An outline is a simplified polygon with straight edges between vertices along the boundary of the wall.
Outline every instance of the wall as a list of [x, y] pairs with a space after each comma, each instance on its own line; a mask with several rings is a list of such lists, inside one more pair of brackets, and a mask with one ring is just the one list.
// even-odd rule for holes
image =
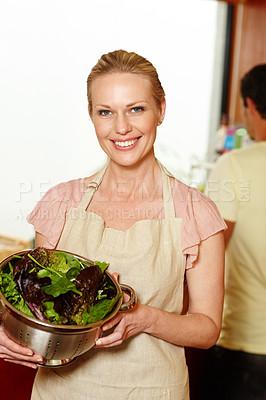
[[233, 124], [242, 124], [243, 120], [241, 108], [240, 85], [240, 80], [246, 72], [254, 66], [261, 63], [266, 63], [266, 2], [263, 0], [252, 0], [244, 3], [235, 5], [234, 16], [234, 29], [232, 39], [231, 70], [231, 74], [229, 94], [228, 112], [230, 121]]

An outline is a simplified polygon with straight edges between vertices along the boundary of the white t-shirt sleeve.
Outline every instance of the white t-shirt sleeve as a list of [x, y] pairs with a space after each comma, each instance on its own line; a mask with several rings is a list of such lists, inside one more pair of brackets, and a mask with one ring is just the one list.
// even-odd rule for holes
[[218, 160], [208, 179], [206, 186], [205, 193], [211, 200], [215, 202], [221, 214], [224, 219], [229, 221], [236, 222], [237, 218], [238, 210], [238, 179], [236, 176], [235, 166], [230, 153], [228, 153], [221, 156]]

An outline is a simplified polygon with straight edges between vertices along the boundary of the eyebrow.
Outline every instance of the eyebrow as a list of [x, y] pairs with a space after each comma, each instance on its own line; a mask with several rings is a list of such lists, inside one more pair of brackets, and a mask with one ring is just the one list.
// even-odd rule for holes
[[93, 107], [97, 108], [96, 107], [106, 108], [110, 108], [110, 106], [102, 104], [98, 104]]
[[[131, 107], [137, 104], [142, 103], [147, 103], [149, 102], [142, 100], [138, 100], [140, 101], [135, 101], [126, 105], [126, 107]], [[102, 104], [97, 104], [94, 106], [95, 108], [98, 107], [107, 108], [111, 108], [111, 106]]]

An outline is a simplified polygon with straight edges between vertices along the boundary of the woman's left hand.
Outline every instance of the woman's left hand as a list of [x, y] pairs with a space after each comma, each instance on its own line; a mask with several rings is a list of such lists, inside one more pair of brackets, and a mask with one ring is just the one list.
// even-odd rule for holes
[[96, 348], [105, 347], [111, 347], [119, 345], [125, 340], [132, 336], [144, 331], [147, 325], [148, 319], [147, 312], [145, 312], [148, 307], [137, 302], [135, 306], [132, 310], [118, 312], [112, 319], [105, 323], [102, 327], [102, 331], [104, 332], [110, 329], [114, 328], [113, 332], [109, 335], [98, 339], [95, 346]]

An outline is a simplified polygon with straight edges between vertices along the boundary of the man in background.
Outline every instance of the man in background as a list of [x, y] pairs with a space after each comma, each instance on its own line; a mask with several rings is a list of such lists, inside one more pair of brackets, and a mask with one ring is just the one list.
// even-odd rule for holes
[[210, 350], [210, 363], [208, 371], [208, 381], [207, 385], [208, 399], [239, 400], [259, 400], [266, 399], [266, 64], [253, 67], [241, 80], [241, 95], [243, 102], [244, 117], [247, 130], [254, 143], [248, 147], [228, 152], [220, 157], [208, 180], [206, 194], [216, 203], [222, 216], [228, 225], [228, 229], [225, 233], [226, 252], [225, 298], [222, 331], [216, 346]]

